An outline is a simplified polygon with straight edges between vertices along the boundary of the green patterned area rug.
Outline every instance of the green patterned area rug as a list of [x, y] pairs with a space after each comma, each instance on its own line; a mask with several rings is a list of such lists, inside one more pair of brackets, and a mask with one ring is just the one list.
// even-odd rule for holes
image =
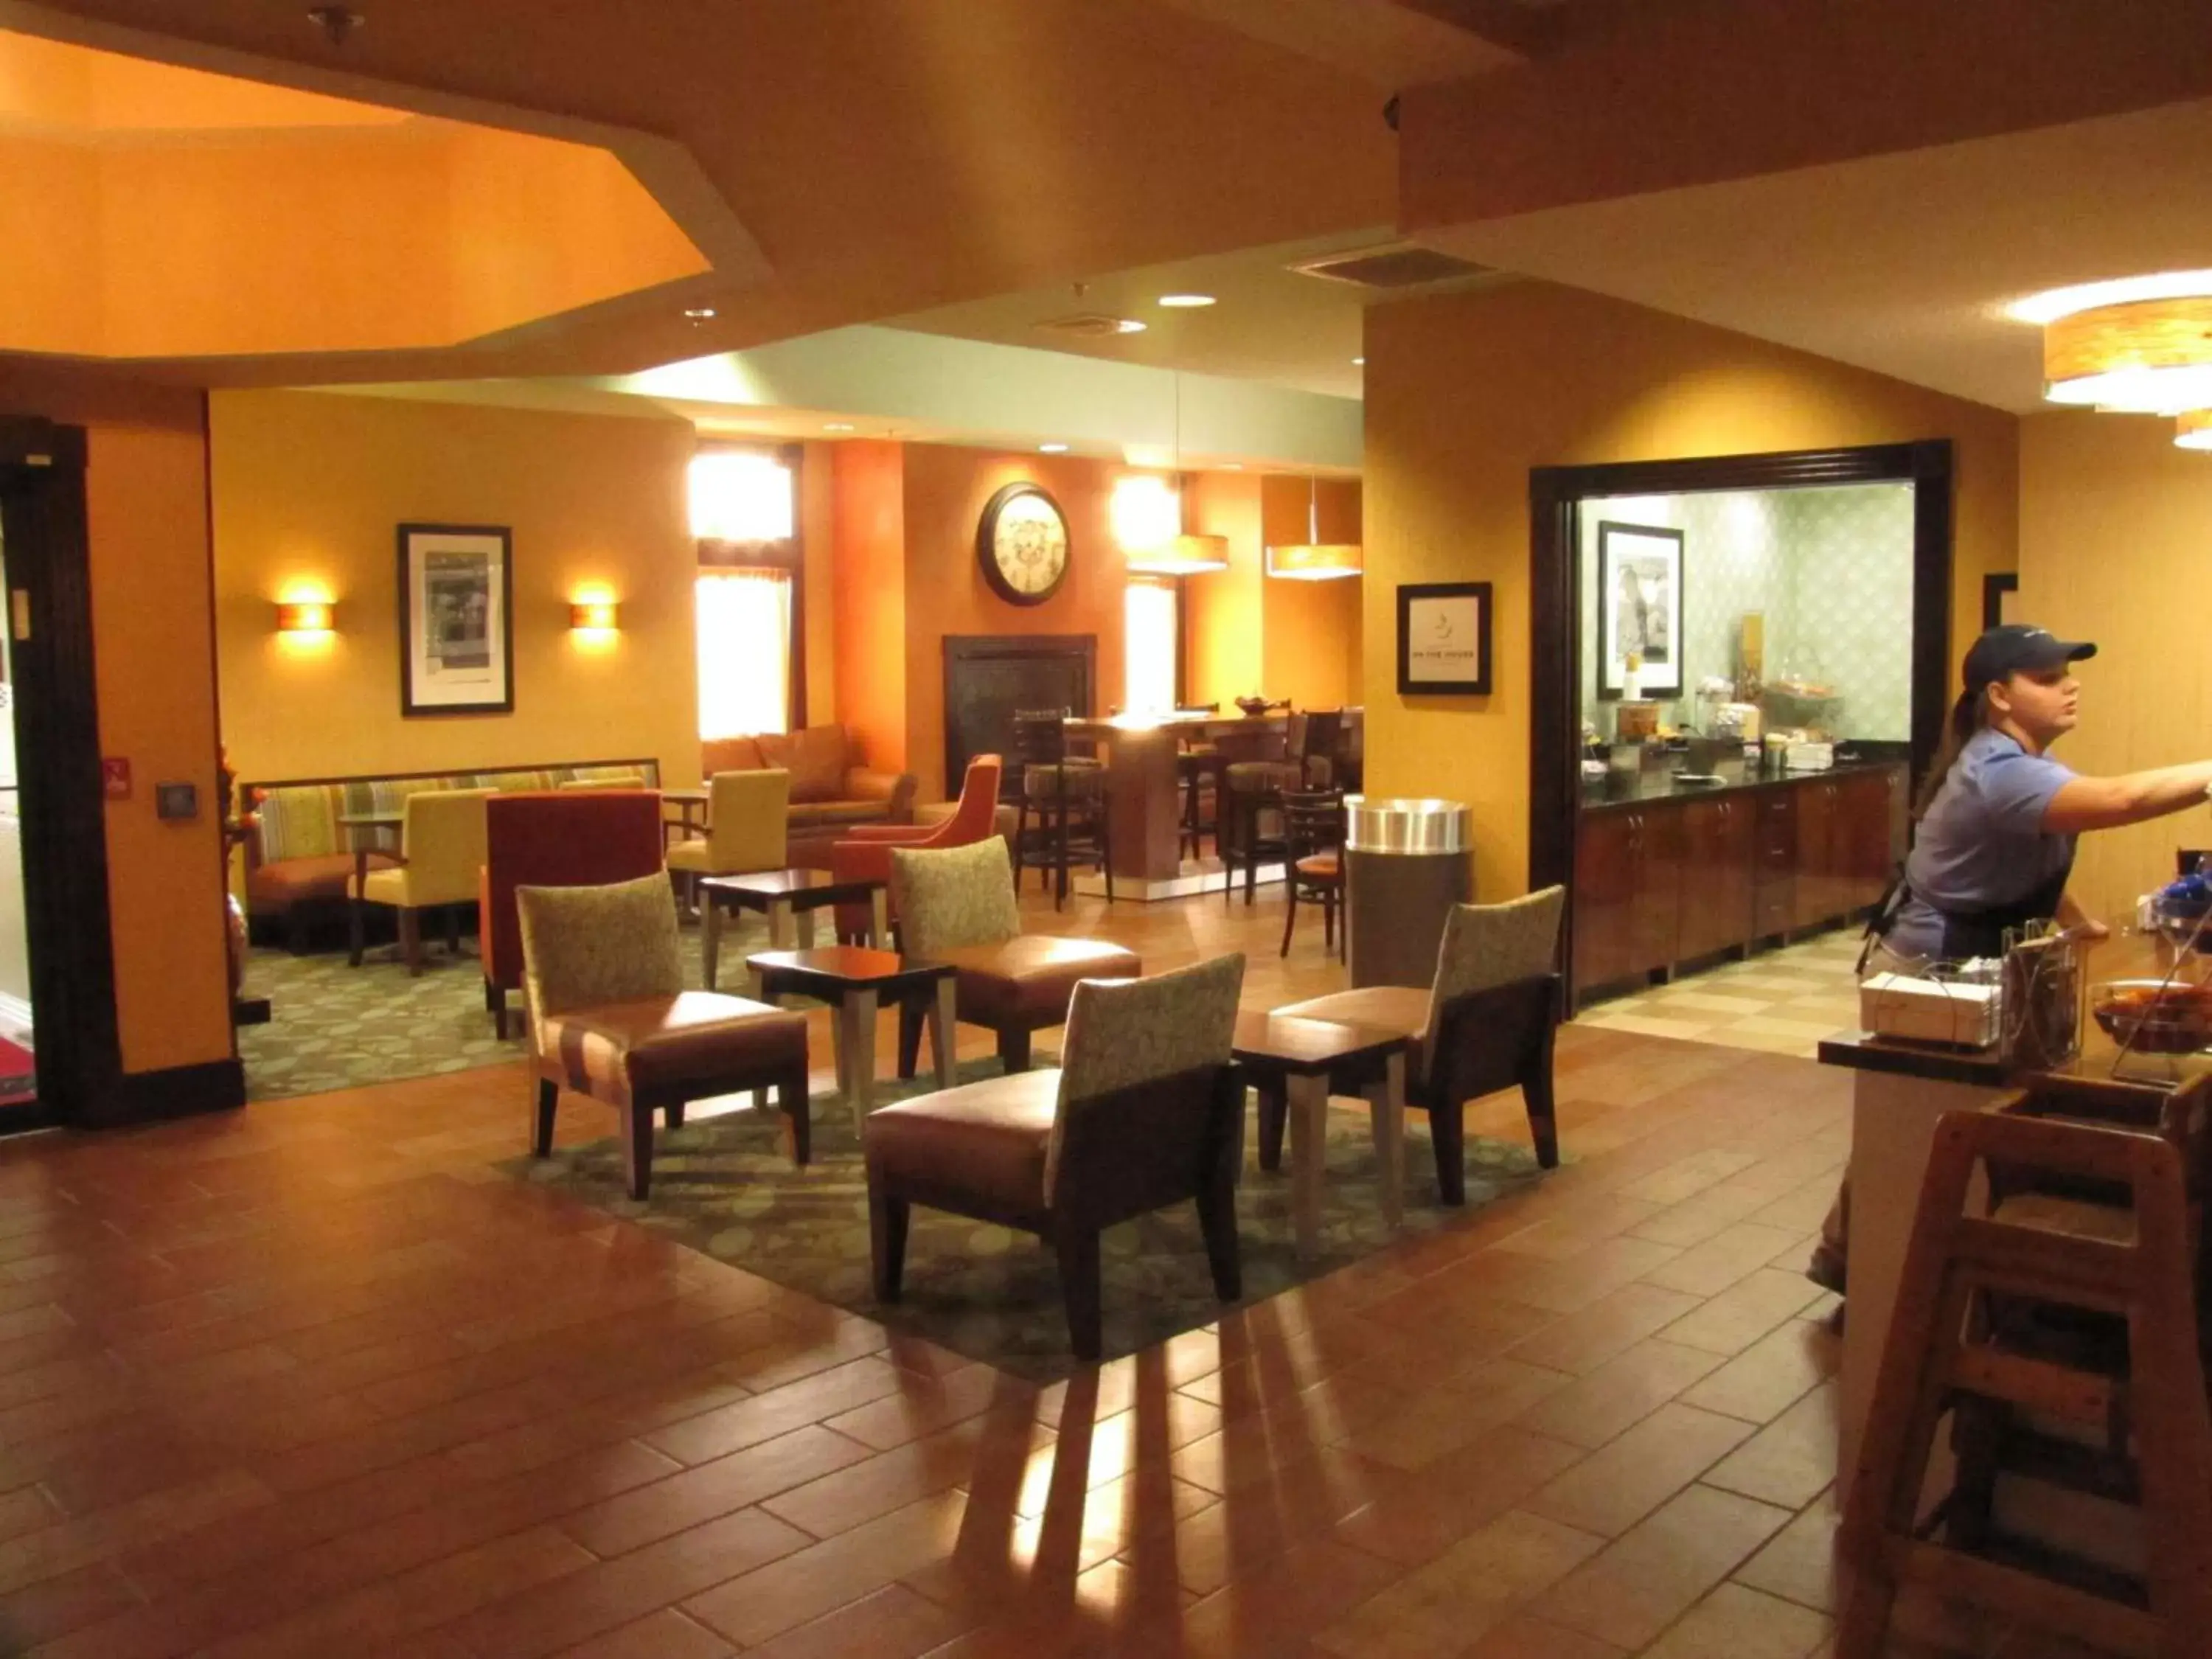
[[[1070, 1351], [1054, 1255], [1034, 1237], [917, 1206], [913, 1212], [902, 1303], [882, 1306], [872, 1297], [865, 1173], [848, 1109], [833, 1096], [817, 1096], [813, 1107], [813, 1163], [796, 1170], [779, 1149], [774, 1120], [744, 1111], [658, 1134], [650, 1200], [641, 1205], [626, 1198], [619, 1142], [612, 1139], [499, 1166], [787, 1286], [1030, 1379], [1051, 1382], [1079, 1369]], [[1293, 1252], [1289, 1170], [1261, 1171], [1255, 1161], [1255, 1120], [1248, 1118], [1247, 1165], [1237, 1201], [1246, 1301], [1256, 1301], [1339, 1269], [1399, 1238], [1435, 1231], [1539, 1176], [1531, 1152], [1473, 1136], [1468, 1140], [1468, 1211], [1448, 1211], [1437, 1202], [1432, 1153], [1424, 1114], [1407, 1114], [1405, 1223], [1395, 1236], [1382, 1220], [1368, 1117], [1364, 1109], [1338, 1109], [1329, 1113], [1322, 1251], [1304, 1262]], [[1109, 1231], [1103, 1243], [1104, 1358], [1115, 1358], [1213, 1322], [1218, 1313], [1193, 1205], [1184, 1204]], [[964, 1063], [963, 1081], [998, 1073], [998, 1060]], [[927, 1084], [881, 1085], [883, 1098], [905, 1097]]]
[[[241, 1027], [238, 1037], [251, 1101], [274, 1100], [489, 1066], [523, 1057], [521, 1042], [497, 1040], [484, 1006], [481, 961], [470, 938], [459, 956], [449, 955], [444, 944], [426, 940], [424, 972], [410, 978], [392, 945], [371, 946], [360, 969], [349, 967], [343, 949], [296, 956], [279, 949], [254, 949], [248, 955], [244, 988], [270, 999], [272, 1017], [267, 1024]], [[769, 947], [764, 921], [746, 915], [725, 923], [720, 975], [722, 988], [743, 993], [745, 955]], [[699, 929], [687, 926], [681, 951], [689, 985], [702, 985]]]

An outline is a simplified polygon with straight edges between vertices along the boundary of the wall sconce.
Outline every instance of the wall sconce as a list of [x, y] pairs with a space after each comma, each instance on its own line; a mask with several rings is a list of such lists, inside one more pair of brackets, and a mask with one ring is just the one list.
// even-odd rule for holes
[[572, 603], [570, 626], [573, 631], [612, 632], [619, 629], [618, 604], [610, 599]]
[[298, 601], [280, 603], [276, 606], [277, 632], [285, 635], [325, 635], [335, 631], [335, 606], [328, 602]]

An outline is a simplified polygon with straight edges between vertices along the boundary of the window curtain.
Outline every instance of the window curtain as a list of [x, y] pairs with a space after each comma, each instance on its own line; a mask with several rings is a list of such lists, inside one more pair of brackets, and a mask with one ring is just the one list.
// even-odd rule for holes
[[789, 572], [753, 568], [702, 571], [696, 586], [697, 656], [701, 738], [708, 739], [788, 730], [793, 585]]

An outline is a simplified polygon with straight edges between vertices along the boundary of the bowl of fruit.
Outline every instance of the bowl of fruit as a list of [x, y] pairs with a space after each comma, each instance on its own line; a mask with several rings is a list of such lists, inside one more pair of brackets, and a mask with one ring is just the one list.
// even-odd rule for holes
[[2090, 994], [2091, 1011], [2099, 1025], [2116, 1041], [2140, 1053], [2191, 1054], [2212, 1043], [2212, 987], [2140, 979], [2109, 981], [2093, 985]]

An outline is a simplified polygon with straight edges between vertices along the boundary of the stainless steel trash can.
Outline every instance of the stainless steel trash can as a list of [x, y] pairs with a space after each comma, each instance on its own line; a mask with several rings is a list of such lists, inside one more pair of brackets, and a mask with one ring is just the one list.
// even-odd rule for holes
[[1352, 987], [1392, 985], [1425, 988], [1431, 983], [1445, 917], [1451, 905], [1473, 900], [1471, 811], [1464, 803], [1433, 799], [1384, 799], [1346, 796], [1346, 878], [1350, 977]]

